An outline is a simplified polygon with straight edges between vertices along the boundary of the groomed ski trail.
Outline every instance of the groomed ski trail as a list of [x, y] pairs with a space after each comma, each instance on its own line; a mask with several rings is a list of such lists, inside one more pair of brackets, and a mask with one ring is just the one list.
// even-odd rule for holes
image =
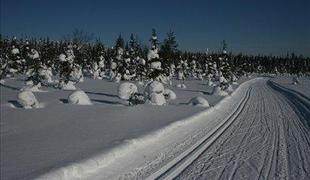
[[150, 179], [251, 179], [310, 179], [310, 137], [309, 128], [305, 122], [309, 121], [309, 105], [303, 101], [309, 100], [301, 95], [288, 90], [273, 82], [267, 79], [263, 79], [251, 85], [245, 96], [234, 111], [219, 125], [198, 142], [161, 168], [147, 178]]

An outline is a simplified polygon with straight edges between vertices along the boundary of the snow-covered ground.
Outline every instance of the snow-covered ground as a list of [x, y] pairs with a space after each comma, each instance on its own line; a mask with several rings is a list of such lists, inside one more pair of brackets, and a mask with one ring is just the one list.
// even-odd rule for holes
[[[82, 90], [88, 95], [93, 105], [85, 106], [70, 104], [66, 101], [71, 91], [48, 89], [44, 92], [38, 92], [34, 93], [42, 107], [37, 109], [23, 109], [18, 107], [16, 97], [23, 83], [19, 79], [7, 80], [1, 87], [1, 179], [118, 179], [169, 179], [173, 178], [184, 179], [309, 179], [310, 169], [310, 135], [309, 130], [310, 108], [309, 94], [310, 90], [310, 82], [308, 77], [299, 78], [300, 84], [292, 85], [292, 76], [281, 76], [273, 78], [265, 77], [257, 78], [244, 82], [230, 96], [224, 97], [211, 95], [212, 88], [207, 86], [207, 82], [195, 80], [185, 82], [187, 89], [175, 87], [181, 82], [174, 81], [172, 86], [166, 86], [176, 93], [177, 99], [171, 100], [167, 106], [140, 105], [134, 106], [127, 106], [127, 102], [117, 97], [117, 83], [87, 79], [76, 86]], [[211, 107], [194, 106], [188, 103], [192, 98], [198, 96], [206, 98]], [[143, 87], [136, 82], [140, 93]], [[242, 78], [242, 82], [249, 78]]]
[[[39, 176], [56, 171], [60, 168], [69, 166], [73, 164], [89, 160], [91, 158], [113, 152], [117, 149], [121, 149], [132, 143], [131, 140], [138, 138], [157, 131], [170, 124], [203, 111], [208, 108], [200, 106], [193, 106], [187, 103], [194, 97], [198, 96], [206, 98], [211, 107], [220, 101], [224, 97], [211, 95], [213, 88], [206, 85], [208, 83], [199, 80], [185, 81], [186, 89], [176, 87], [180, 82], [175, 80], [172, 86], [165, 86], [175, 92], [177, 98], [168, 102], [166, 106], [141, 105], [133, 106], [128, 106], [126, 101], [120, 99], [117, 95], [118, 83], [102, 80], [94, 80], [86, 78], [84, 82], [77, 84], [77, 88], [83, 90], [91, 100], [92, 105], [85, 106], [81, 105], [71, 104], [70, 101], [77, 101], [73, 98], [68, 98], [72, 91], [66, 91], [43, 87], [42, 92], [33, 92], [42, 108], [28, 109], [21, 108], [16, 97], [25, 84], [21, 77], [14, 79], [6, 79], [4, 84], [0, 85], [1, 91], [1, 179], [32, 179]], [[144, 86], [134, 83], [138, 86], [139, 92], [143, 93]], [[60, 175], [55, 177], [62, 177], [71, 176], [69, 171], [69, 175]], [[103, 157], [113, 157], [119, 155], [117, 154]]]

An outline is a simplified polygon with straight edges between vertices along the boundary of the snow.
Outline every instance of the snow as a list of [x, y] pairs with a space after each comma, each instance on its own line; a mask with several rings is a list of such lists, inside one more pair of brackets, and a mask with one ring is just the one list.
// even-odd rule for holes
[[159, 58], [158, 51], [157, 49], [152, 50], [152, 49], [148, 51], [147, 58], [148, 60], [157, 59]]
[[177, 84], [176, 86], [179, 88], [185, 89], [186, 87], [186, 85], [182, 83], [183, 84]]
[[214, 88], [213, 95], [222, 96], [227, 96], [228, 94], [226, 91], [222, 90], [219, 86], [215, 86]]
[[83, 105], [92, 105], [92, 103], [89, 98], [87, 94], [83, 91], [82, 90], [78, 90], [73, 92], [69, 95], [68, 100], [68, 102], [72, 104]]
[[19, 54], [20, 52], [18, 48], [13, 48], [11, 52], [11, 53], [15, 55], [15, 54]]
[[166, 90], [165, 88], [163, 93], [166, 98], [168, 101], [173, 100], [175, 100], [177, 97], [175, 93], [176, 92], [174, 92], [170, 89], [166, 88]]
[[66, 59], [66, 55], [64, 54], [60, 54], [59, 56], [59, 60], [62, 62], [66, 62], [67, 60]]
[[[117, 91], [119, 84], [106, 80], [95, 80], [87, 78], [81, 83], [77, 83], [76, 87], [84, 91], [92, 102], [93, 106], [79, 106], [68, 103], [68, 97], [73, 91], [43, 87], [44, 92], [33, 92], [37, 99], [45, 108], [26, 110], [22, 108], [12, 108], [20, 89], [25, 85], [19, 78], [16, 79], [5, 79], [4, 84], [0, 86], [1, 94], [1, 175], [1, 179], [34, 179], [38, 177], [55, 177], [60, 180], [66, 176], [73, 178], [78, 176], [83, 179], [91, 172], [96, 172], [102, 167], [109, 167], [107, 173], [117, 175], [121, 172], [126, 172], [126, 167], [133, 167], [143, 160], [153, 157], [148, 155], [144, 159], [138, 151], [133, 155], [129, 152], [135, 152], [137, 147], [144, 147], [149, 144], [150, 148], [146, 152], [159, 152], [160, 149], [150, 143], [157, 139], [154, 133], [159, 135], [166, 128], [174, 123], [183, 124], [183, 120], [205, 110], [203, 107], [188, 106], [187, 103], [192, 97], [201, 96], [207, 99], [212, 107], [224, 98], [211, 95], [212, 87], [206, 86], [205, 82], [194, 80], [184, 81], [188, 85], [188, 89], [180, 89], [173, 86], [166, 86], [178, 95], [177, 99], [171, 100], [164, 106], [154, 106], [146, 104], [128, 107], [118, 96]], [[157, 84], [151, 92], [164, 92], [165, 87]], [[119, 161], [114, 160], [129, 155], [135, 160]], [[144, 92], [143, 86], [138, 86], [138, 92]], [[173, 84], [177, 84], [182, 81], [173, 80]], [[114, 179], [112, 178], [104, 178], [100, 175], [98, 179]], [[184, 128], [182, 132], [188, 132]]]
[[161, 67], [161, 62], [157, 61], [153, 62], [151, 64], [151, 69], [155, 69], [159, 70], [163, 69]]
[[38, 59], [40, 57], [38, 51], [34, 49], [31, 49], [31, 54], [29, 54], [29, 57], [32, 59]]
[[60, 85], [60, 87], [64, 90], [76, 90], [76, 88], [74, 84], [75, 83], [71, 81], [67, 81], [69, 82], [67, 83], [62, 82]]
[[132, 83], [128, 82], [123, 82], [125, 83], [121, 83], [118, 88], [118, 95], [120, 99], [129, 100], [134, 94], [138, 92], [138, 89], [136, 85]]
[[19, 103], [22, 107], [26, 109], [37, 108], [39, 107], [39, 104], [35, 96], [31, 91], [28, 90], [24, 90], [18, 94], [17, 98]]
[[163, 93], [154, 93], [156, 92], [152, 93], [149, 95], [149, 100], [152, 105], [157, 105], [161, 106], [166, 105], [166, 101], [165, 97]]
[[189, 104], [195, 106], [210, 107], [210, 106], [208, 102], [205, 98], [199, 96], [197, 97], [192, 98], [189, 102]]
[[23, 91], [27, 90], [25, 91], [38, 92], [43, 92], [43, 90], [41, 90], [41, 83], [36, 84], [38, 85], [33, 85], [33, 83], [34, 82], [30, 81], [26, 84], [29, 84], [21, 89]]
[[162, 93], [164, 92], [164, 88], [163, 84], [157, 81], [153, 81], [149, 83], [148, 83], [144, 91], [144, 94], [147, 96], [153, 93]]

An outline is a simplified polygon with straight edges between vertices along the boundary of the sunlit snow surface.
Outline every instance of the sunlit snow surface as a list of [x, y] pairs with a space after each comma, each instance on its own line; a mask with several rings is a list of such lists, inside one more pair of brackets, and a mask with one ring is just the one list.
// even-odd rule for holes
[[[76, 87], [84, 91], [90, 99], [93, 105], [87, 106], [83, 106], [72, 104], [68, 101], [68, 97], [74, 91], [66, 90], [62, 90], [42, 87], [42, 92], [33, 92], [40, 104], [44, 104], [44, 108], [36, 109], [25, 109], [21, 107], [17, 100], [17, 96], [24, 84], [23, 78], [17, 78], [13, 79], [6, 79], [3, 85], [0, 86], [1, 94], [1, 179], [31, 179], [51, 171], [88, 158], [98, 154], [103, 154], [113, 148], [126, 143], [127, 141], [155, 131], [172, 123], [206, 109], [205, 108], [189, 106], [187, 103], [192, 97], [199, 96], [204, 96], [212, 106], [222, 98], [208, 95], [213, 89], [206, 86], [206, 82], [197, 80], [189, 81], [185, 82], [188, 87], [187, 89], [181, 89], [174, 86], [180, 82], [176, 81], [173, 86], [165, 86], [173, 91], [177, 94], [177, 99], [169, 101], [169, 104], [163, 107], [148, 104], [129, 107], [127, 101], [119, 99], [117, 90], [120, 84], [103, 80], [99, 80], [85, 79], [85, 82], [77, 84]], [[139, 92], [143, 93], [144, 87], [136, 82], [133, 82], [138, 86]]]
[[[37, 99], [45, 107], [38, 109], [24, 109], [19, 106], [17, 100], [18, 91], [23, 85], [23, 81], [16, 79], [6, 79], [4, 85], [1, 86], [1, 179], [30, 179], [37, 178], [60, 179], [113, 179], [117, 178], [126, 179], [145, 178], [157, 172], [187, 149], [192, 146], [225, 119], [234, 109], [248, 90], [267, 86], [268, 78], [252, 80], [244, 84], [231, 96], [224, 97], [211, 95], [213, 88], [206, 86], [207, 82], [195, 80], [191, 81], [185, 81], [186, 90], [175, 86], [182, 82], [174, 81], [172, 86], [165, 86], [176, 93], [177, 98], [165, 106], [155, 106], [148, 104], [129, 107], [127, 102], [118, 98], [117, 93], [118, 83], [111, 82], [104, 80], [93, 80], [85, 78], [85, 82], [77, 84], [77, 88], [83, 90], [90, 99], [93, 105], [87, 106], [76, 105], [68, 103], [68, 96], [73, 91], [68, 91], [45, 88], [43, 92], [33, 92]], [[210, 179], [219, 177], [223, 179], [228, 178], [242, 178], [239, 174], [238, 166], [227, 164], [228, 168], [223, 171], [223, 175], [213, 174], [212, 167], [218, 167], [216, 163], [224, 163], [223, 159], [214, 159], [211, 164], [208, 160], [204, 166], [204, 160], [194, 161], [193, 166], [185, 168], [184, 173], [176, 177], [181, 178], [206, 178]], [[295, 172], [289, 176], [283, 167], [278, 165], [278, 172], [271, 163], [270, 172], [262, 170], [264, 176], [273, 177], [273, 173], [278, 173], [276, 177], [286, 175], [293, 179], [306, 178], [309, 170], [309, 163], [307, 158], [303, 160], [304, 168], [299, 162], [298, 158], [307, 153], [306, 144], [298, 152], [293, 148], [298, 145], [294, 139], [290, 139], [290, 151], [294, 156], [281, 162], [292, 162], [292, 166], [288, 166]], [[297, 85], [292, 85], [292, 76], [282, 77], [272, 78], [272, 81], [303, 95], [309, 97], [310, 82], [308, 78], [300, 78], [301, 84]], [[243, 129], [246, 133], [246, 124], [252, 125], [258, 130], [258, 122], [249, 121], [239, 130], [228, 129], [218, 141], [223, 141], [223, 149], [218, 149], [219, 153], [234, 147], [224, 143], [225, 138], [229, 133], [238, 132], [242, 135]], [[212, 108], [207, 108], [188, 104], [191, 98], [199, 96], [207, 99]], [[273, 99], [272, 93], [265, 95], [256, 89], [250, 91], [259, 93], [250, 97], [251, 101], [262, 95], [266, 98]], [[236, 153], [225, 154], [226, 160], [239, 157], [238, 154], [244, 152], [235, 150]], [[253, 103], [248, 107], [248, 111], [261, 104]], [[231, 143], [241, 138], [233, 134]], [[143, 92], [143, 87], [134, 81], [140, 92]], [[281, 112], [291, 110], [287, 105]], [[246, 138], [245, 143], [252, 139], [252, 135]], [[211, 146], [209, 153], [218, 146]], [[253, 168], [248, 171], [241, 170], [240, 172], [252, 172]], [[198, 169], [203, 166], [209, 169]], [[243, 176], [254, 175], [250, 173]], [[223, 97], [225, 99], [218, 104]], [[251, 117], [255, 117], [254, 111]], [[230, 172], [238, 172], [234, 175]], [[271, 137], [270, 143], [274, 142]], [[281, 116], [286, 117], [287, 113]], [[296, 132], [290, 129], [291, 133]], [[243, 78], [241, 82], [248, 78]], [[242, 117], [246, 117], [245, 113]]]

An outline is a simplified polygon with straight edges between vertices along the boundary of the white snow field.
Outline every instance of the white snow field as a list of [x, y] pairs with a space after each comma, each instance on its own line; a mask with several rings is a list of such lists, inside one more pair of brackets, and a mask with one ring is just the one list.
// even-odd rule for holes
[[[170, 98], [166, 106], [155, 106], [148, 104], [143, 104], [135, 106], [128, 106], [127, 100], [123, 100], [118, 97], [118, 89], [119, 83], [112, 82], [105, 80], [95, 80], [86, 78], [84, 82], [74, 85], [80, 90], [84, 91], [93, 105], [83, 106], [70, 103], [69, 95], [75, 91], [42, 87], [42, 91], [33, 93], [40, 104], [42, 108], [25, 109], [19, 104], [17, 96], [25, 85], [22, 77], [11, 79], [6, 79], [4, 83], [0, 85], [1, 95], [1, 179], [34, 179], [46, 174], [57, 179], [75, 178], [79, 176], [83, 177], [90, 171], [95, 170], [104, 165], [108, 165], [107, 161], [112, 161], [122, 153], [126, 153], [128, 145], [133, 144], [134, 140], [167, 126], [172, 123], [193, 115], [206, 109], [205, 107], [195, 107], [187, 104], [192, 97], [201, 96], [207, 99], [212, 107], [224, 97], [210, 95], [213, 87], [208, 87], [204, 81], [197, 80], [185, 81], [189, 88], [185, 89], [180, 89], [175, 86], [180, 82], [175, 80], [172, 86], [165, 86], [176, 93], [177, 99]], [[136, 82], [139, 92], [143, 93], [144, 87]], [[89, 162], [86, 166], [82, 162]], [[96, 159], [97, 155], [101, 158]]]
[[[172, 86], [166, 86], [177, 94], [177, 99], [169, 101], [167, 106], [140, 105], [129, 107], [127, 103], [117, 97], [117, 83], [86, 79], [84, 83], [80, 83], [76, 87], [83, 90], [89, 97], [93, 104], [89, 106], [83, 106], [68, 104], [66, 99], [72, 91], [46, 89], [47, 92], [34, 92], [39, 102], [45, 103], [44, 108], [36, 109], [21, 109], [16, 100], [21, 81], [17, 79], [8, 79], [1, 87], [1, 179], [157, 179], [310, 179], [310, 102], [309, 98], [310, 86], [309, 78], [300, 78], [301, 83], [297, 85], [292, 85], [292, 76], [282, 76], [274, 78], [264, 77], [252, 79], [241, 84], [231, 95], [223, 97], [211, 95], [213, 89], [207, 86], [204, 81], [185, 81], [187, 88], [183, 89]], [[189, 100], [197, 95], [206, 98], [211, 108], [188, 105]], [[141, 86], [137, 84], [139, 92], [143, 92]]]

